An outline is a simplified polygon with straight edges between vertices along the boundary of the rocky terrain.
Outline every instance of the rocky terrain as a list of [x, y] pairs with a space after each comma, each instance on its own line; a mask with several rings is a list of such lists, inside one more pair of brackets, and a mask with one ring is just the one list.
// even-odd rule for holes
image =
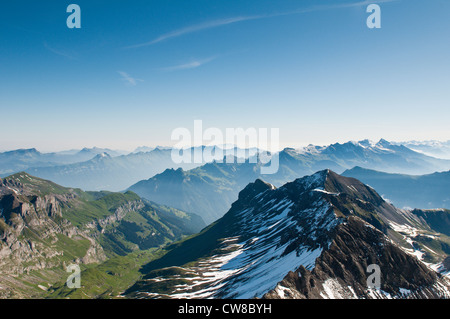
[[[342, 224], [337, 227], [335, 237], [328, 250], [323, 253], [317, 260], [313, 269], [309, 270], [302, 265], [295, 271], [289, 272], [283, 280], [273, 289], [262, 297], [270, 299], [341, 299], [404, 298], [418, 298], [423, 299], [450, 298], [449, 281], [430, 269], [416, 258], [405, 253], [388, 239], [384, 234], [356, 217], [349, 217], [346, 224]], [[378, 265], [380, 269], [380, 289], [369, 289], [367, 283], [372, 272], [367, 271], [372, 264]]]

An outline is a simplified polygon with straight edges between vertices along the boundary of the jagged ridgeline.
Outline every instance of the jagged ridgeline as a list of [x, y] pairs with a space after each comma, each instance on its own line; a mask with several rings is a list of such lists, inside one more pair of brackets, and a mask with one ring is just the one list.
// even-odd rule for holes
[[[436, 220], [445, 220], [444, 216], [422, 212], [400, 210], [384, 200], [375, 190], [354, 179], [341, 176], [329, 170], [324, 170], [310, 176], [298, 179], [279, 188], [259, 180], [250, 184], [241, 191], [238, 199], [224, 216], [197, 235], [169, 246], [165, 255], [145, 265], [142, 270], [146, 275], [128, 290], [125, 295], [131, 298], [449, 298], [448, 260], [445, 248], [450, 241], [446, 234], [435, 228]], [[380, 286], [374, 287], [368, 285], [370, 265], [377, 265], [380, 270]]]
[[[0, 298], [12, 298], [45, 297], [54, 290], [52, 286], [65, 280], [68, 276], [64, 268], [71, 263], [79, 264], [82, 268], [98, 275], [104, 286], [94, 292], [82, 289], [77, 293], [84, 293], [86, 297], [97, 297], [96, 293], [110, 295], [117, 292], [113, 289], [125, 288], [135, 280], [140, 264], [152, 258], [151, 250], [201, 230], [205, 225], [199, 216], [144, 200], [131, 191], [124, 193], [100, 192], [85, 192], [78, 189], [67, 188], [25, 173], [18, 173], [0, 180]], [[75, 291], [64, 291], [64, 295], [53, 295], [57, 297], [69, 295]], [[136, 272], [132, 275], [127, 272], [132, 270]], [[88, 274], [84, 283], [88, 285]]]

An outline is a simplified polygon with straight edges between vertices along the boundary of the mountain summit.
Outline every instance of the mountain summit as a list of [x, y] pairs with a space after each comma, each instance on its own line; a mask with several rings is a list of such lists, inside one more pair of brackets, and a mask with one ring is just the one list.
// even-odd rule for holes
[[[330, 170], [324, 170], [276, 188], [260, 180], [250, 184], [241, 191], [237, 200], [223, 217], [196, 236], [170, 246], [164, 256], [146, 265], [143, 270], [147, 274], [126, 292], [127, 296], [141, 298], [337, 298], [403, 298], [412, 296], [426, 298], [449, 297], [450, 283], [411, 254], [407, 253], [408, 247], [402, 247], [398, 238], [402, 237], [395, 226], [418, 227], [418, 220], [384, 201], [374, 190], [355, 179], [341, 176]], [[381, 287], [374, 289], [367, 287], [368, 265], [377, 264], [381, 270]]]

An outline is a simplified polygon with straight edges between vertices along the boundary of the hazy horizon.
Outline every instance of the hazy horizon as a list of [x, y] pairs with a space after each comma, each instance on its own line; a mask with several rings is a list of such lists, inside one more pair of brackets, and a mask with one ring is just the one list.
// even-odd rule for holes
[[[108, 149], [112, 151], [123, 152], [131, 153], [135, 151], [139, 148], [171, 148], [175, 145], [139, 145], [133, 148], [114, 148], [106, 146], [98, 145], [93, 145], [91, 146], [83, 146], [71, 148], [61, 148], [47, 149], [35, 147], [20, 147], [16, 148], [6, 149], [0, 147], [0, 153], [5, 152], [20, 150], [36, 149], [38, 151], [42, 153], [54, 153], [75, 151], [79, 151], [83, 149], [92, 149], [96, 148], [101, 149]], [[349, 142], [358, 142], [368, 140], [372, 142], [377, 143], [382, 139], [394, 143], [409, 143], [413, 142], [422, 143], [430, 142], [449, 143], [450, 140], [420, 140], [410, 139], [412, 140], [398, 141], [390, 140], [383, 138], [374, 140], [370, 139], [355, 139], [343, 141], [336, 141], [331, 143], [319, 144], [310, 143], [301, 145], [289, 145], [283, 146], [278, 149], [280, 151], [286, 148], [300, 148], [309, 146], [309, 145], [325, 147], [336, 143], [343, 144]], [[221, 147], [224, 145], [217, 144], [213, 145], [205, 144], [201, 145], [204, 146], [214, 146]], [[226, 148], [237, 147], [236, 143], [234, 146], [227, 145]], [[249, 146], [245, 148], [253, 148], [258, 146]], [[200, 145], [196, 145], [193, 147], [197, 147]]]

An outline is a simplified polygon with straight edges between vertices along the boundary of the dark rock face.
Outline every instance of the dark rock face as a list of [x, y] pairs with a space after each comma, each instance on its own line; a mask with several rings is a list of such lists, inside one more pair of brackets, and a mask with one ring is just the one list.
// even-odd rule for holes
[[450, 210], [445, 209], [423, 210], [419, 209], [415, 209], [410, 212], [418, 217], [431, 228], [436, 230], [450, 237]]
[[448, 271], [450, 271], [450, 256], [446, 258], [445, 258], [443, 262], [443, 264], [444, 268]]
[[265, 182], [260, 179], [258, 179], [253, 183], [251, 183], [244, 188], [239, 194], [238, 199], [239, 201], [248, 202], [252, 200], [255, 196], [265, 191], [273, 188], [273, 186], [272, 185]]
[[3, 217], [5, 221], [5, 222], [9, 222], [12, 214], [19, 214], [21, 211], [20, 206], [21, 208], [21, 205], [17, 197], [12, 194], [8, 194], [0, 198], [0, 205], [1, 217]]
[[[383, 298], [387, 297], [398, 298], [438, 298], [449, 297], [446, 291], [442, 289], [438, 283], [442, 280], [441, 276], [429, 269], [414, 257], [406, 254], [389, 240], [384, 234], [357, 217], [349, 217], [346, 223], [339, 225], [336, 229], [336, 235], [329, 249], [325, 251], [316, 261], [316, 265], [312, 271], [307, 270], [302, 266], [295, 272], [291, 272], [279, 283], [277, 287], [266, 294], [263, 298], [280, 298], [311, 299], [334, 298]], [[381, 290], [368, 290], [368, 278], [373, 272], [368, 270], [368, 265], [377, 264], [380, 268], [380, 275]], [[280, 290], [285, 292], [280, 294]]]

